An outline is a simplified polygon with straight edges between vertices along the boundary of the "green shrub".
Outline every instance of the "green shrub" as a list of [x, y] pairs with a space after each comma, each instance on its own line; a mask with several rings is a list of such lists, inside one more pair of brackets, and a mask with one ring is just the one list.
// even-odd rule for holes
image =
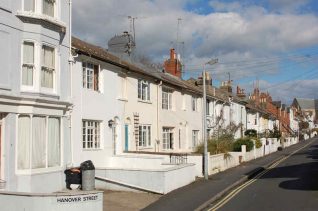
[[[208, 153], [209, 151], [211, 155], [215, 154], [226, 153], [233, 150], [233, 140], [234, 140], [233, 136], [227, 134], [223, 134], [225, 135], [221, 135], [219, 138], [215, 138], [208, 140]], [[201, 153], [205, 152], [204, 151], [204, 144], [201, 144], [197, 147], [196, 152]]]
[[240, 152], [241, 150], [241, 145], [246, 145], [246, 149], [247, 151], [251, 151], [252, 150], [254, 145], [253, 141], [249, 138], [239, 138], [241, 139], [237, 139], [234, 143], [233, 146], [233, 150], [237, 152]]
[[245, 131], [244, 134], [246, 136], [253, 137], [257, 137], [257, 131], [254, 129], [249, 129]]
[[262, 146], [262, 142], [258, 139], [256, 139], [255, 142], [255, 147], [257, 148], [261, 148]]

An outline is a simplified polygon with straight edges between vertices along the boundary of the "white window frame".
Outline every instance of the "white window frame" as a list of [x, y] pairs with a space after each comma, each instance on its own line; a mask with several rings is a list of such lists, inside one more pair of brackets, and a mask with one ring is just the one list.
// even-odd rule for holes
[[60, 3], [60, 0], [54, 0], [54, 12], [53, 16], [48, 15], [43, 13], [43, 1], [45, 0], [34, 0], [34, 9], [33, 11], [29, 10], [25, 10], [25, 1], [27, 0], [22, 0], [22, 11], [30, 13], [33, 13], [38, 15], [42, 15], [49, 18], [50, 19], [57, 19], [59, 16], [59, 11], [58, 11]]
[[[83, 61], [82, 64], [82, 87], [85, 89], [98, 92], [101, 92], [102, 89], [101, 84], [102, 77], [101, 76], [101, 69], [100, 65], [96, 64], [93, 62], [87, 61]], [[95, 88], [95, 79], [94, 74], [95, 68], [96, 66], [98, 70], [97, 83], [97, 88]], [[87, 77], [90, 73], [91, 75], [91, 82], [89, 82]], [[90, 85], [91, 83], [91, 87]]]
[[163, 127], [162, 130], [162, 146], [163, 150], [173, 150], [174, 148], [174, 128], [168, 127]]
[[[36, 73], [37, 59], [37, 45], [35, 41], [31, 40], [24, 40], [22, 41], [21, 50], [21, 84], [21, 88], [24, 90], [34, 90], [36, 85], [36, 79], [37, 71]], [[32, 43], [34, 48], [33, 49], [33, 64], [28, 64], [24, 63], [24, 44], [26, 43]], [[32, 66], [33, 70], [32, 85], [27, 85], [23, 84], [23, 68], [26, 64], [28, 66]]]
[[173, 94], [172, 90], [164, 87], [162, 89], [162, 109], [167, 110], [172, 110], [172, 94]]
[[101, 121], [83, 119], [82, 122], [82, 149], [85, 150], [98, 150], [102, 149], [101, 134]]
[[199, 138], [199, 130], [192, 130], [192, 146], [194, 149], [197, 145], [198, 147], [199, 142], [198, 144]]
[[[16, 133], [17, 141], [15, 149], [16, 150], [15, 161], [16, 159], [15, 166], [15, 170], [18, 175], [29, 175], [42, 173], [59, 171], [63, 169], [64, 162], [63, 161], [64, 154], [63, 153], [64, 146], [63, 143], [63, 129], [62, 127], [63, 123], [63, 119], [59, 116], [53, 116], [55, 115], [50, 116], [41, 114], [18, 114], [20, 115], [16, 115], [16, 124], [18, 127], [16, 127]], [[47, 120], [45, 120], [46, 128], [46, 150], [45, 154], [46, 158], [46, 167], [44, 168], [38, 168], [32, 169], [32, 157], [33, 131], [33, 117], [43, 117]], [[19, 169], [18, 166], [18, 152], [19, 142], [18, 138], [19, 132], [18, 133], [19, 122], [19, 117], [21, 116], [26, 116], [30, 118], [30, 144], [29, 148], [30, 152], [30, 161], [29, 168], [27, 169]], [[59, 119], [59, 128], [60, 136], [59, 134], [60, 146], [60, 162], [59, 166], [49, 167], [48, 164], [48, 119], [50, 118], [55, 118]]]
[[198, 107], [197, 102], [198, 104], [198, 98], [193, 96], [191, 98], [191, 107], [192, 111], [198, 111]]
[[[46, 43], [42, 43], [40, 51], [40, 72], [40, 76], [39, 83], [41, 91], [43, 91], [49, 93], [56, 92], [57, 80], [57, 67], [58, 59], [57, 48], [54, 46], [50, 44]], [[53, 67], [48, 67], [44, 66], [43, 61], [44, 60], [43, 55], [43, 47], [45, 46], [53, 49], [54, 61]], [[43, 70], [50, 71], [52, 72], [52, 87], [46, 87], [42, 86], [42, 76]]]
[[150, 83], [147, 81], [140, 79], [138, 79], [138, 99], [142, 101], [149, 102], [151, 98], [150, 95]]
[[[57, 47], [51, 44], [47, 43], [39, 43], [34, 40], [26, 39], [22, 40], [21, 47], [21, 58], [20, 83], [21, 89], [22, 91], [31, 92], [36, 92], [43, 93], [51, 95], [53, 94], [57, 94], [57, 89], [59, 81], [59, 65], [60, 59]], [[41, 82], [42, 78], [42, 60], [43, 62], [42, 47], [46, 46], [51, 48], [54, 49], [54, 60], [53, 81], [53, 88], [42, 87]], [[25, 42], [29, 42], [34, 44], [34, 58], [33, 79], [33, 85], [31, 86], [23, 85], [22, 81], [23, 63], [24, 44]]]
[[147, 147], [151, 147], [151, 125], [150, 125], [143, 124], [139, 125], [139, 134], [138, 147], [147, 148]]

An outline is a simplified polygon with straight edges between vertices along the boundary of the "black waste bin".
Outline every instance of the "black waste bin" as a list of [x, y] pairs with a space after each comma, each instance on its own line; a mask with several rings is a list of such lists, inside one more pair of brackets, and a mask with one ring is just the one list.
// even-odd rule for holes
[[95, 168], [92, 162], [93, 161], [87, 160], [89, 161], [82, 162], [80, 166], [82, 173], [82, 190], [89, 191], [94, 190], [95, 188]]
[[64, 172], [66, 176], [66, 178], [65, 183], [66, 181], [66, 187], [67, 189], [71, 189], [70, 185], [73, 184], [77, 184], [81, 185], [82, 183], [82, 173], [80, 169], [81, 168], [73, 168], [69, 169], [66, 169]]

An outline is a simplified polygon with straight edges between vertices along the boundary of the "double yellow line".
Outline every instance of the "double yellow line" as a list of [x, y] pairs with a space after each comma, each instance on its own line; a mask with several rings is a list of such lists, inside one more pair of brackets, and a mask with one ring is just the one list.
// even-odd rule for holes
[[268, 167], [268, 168], [257, 175], [257, 176], [241, 185], [232, 191], [220, 201], [213, 206], [213, 207], [208, 209], [208, 211], [215, 211], [223, 206], [233, 198], [244, 189], [256, 181], [261, 177], [270, 171], [284, 161], [299, 151], [305, 148], [313, 142], [314, 140], [304, 146], [296, 150], [292, 153], [287, 156], [284, 156], [280, 158], [275, 162]]

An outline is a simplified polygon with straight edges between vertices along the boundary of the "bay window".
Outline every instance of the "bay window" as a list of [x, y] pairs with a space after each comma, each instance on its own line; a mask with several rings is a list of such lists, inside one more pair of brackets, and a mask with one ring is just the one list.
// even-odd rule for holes
[[24, 11], [30, 11], [34, 12], [35, 10], [35, 0], [24, 0]]
[[23, 11], [30, 12], [35, 12], [33, 13], [41, 14], [52, 17], [55, 17], [56, 15], [57, 0], [24, 0], [23, 3]]
[[42, 169], [61, 166], [61, 145], [60, 118], [56, 117], [45, 116], [37, 115], [20, 115], [18, 118], [18, 157], [17, 166], [18, 170]]
[[42, 12], [44, 15], [48, 15], [49, 16], [54, 17], [55, 4], [55, 0], [42, 0]]

